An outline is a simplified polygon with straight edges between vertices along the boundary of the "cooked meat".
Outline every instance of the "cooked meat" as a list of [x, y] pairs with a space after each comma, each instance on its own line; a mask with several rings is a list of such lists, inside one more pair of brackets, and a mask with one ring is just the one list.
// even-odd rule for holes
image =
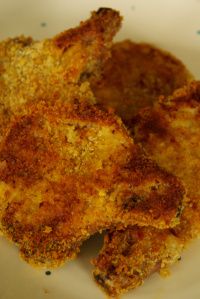
[[183, 188], [177, 179], [160, 168], [146, 157], [133, 142], [120, 120], [112, 114], [101, 111], [94, 106], [76, 102], [65, 101], [57, 101], [53, 104], [44, 101], [24, 106], [24, 113], [12, 119], [8, 127], [0, 148], [0, 184], [1, 200], [0, 221], [3, 234], [19, 246], [22, 257], [33, 265], [49, 267], [55, 267], [74, 257], [78, 251], [81, 243], [92, 234], [103, 229], [137, 224], [144, 225], [151, 224], [161, 228], [176, 225], [179, 219], [179, 211], [184, 192]]
[[179, 258], [181, 252], [190, 240], [200, 236], [200, 194], [199, 183], [200, 179], [199, 175], [200, 163], [199, 145], [200, 135], [200, 82], [194, 82], [189, 85], [177, 91], [170, 97], [161, 97], [160, 101], [155, 104], [153, 108], [147, 108], [141, 111], [138, 117], [134, 135], [137, 142], [141, 143], [147, 153], [164, 168], [175, 174], [183, 181], [187, 191], [187, 201], [182, 215], [180, 224], [173, 229], [161, 230], [151, 228], [131, 227], [126, 230], [110, 232], [105, 238], [104, 246], [100, 254], [94, 262], [96, 268], [94, 272], [94, 276], [96, 280], [110, 296], [115, 296], [120, 294], [143, 283], [145, 278], [149, 276], [152, 272], [161, 271], [174, 262]]
[[[153, 110], [147, 109], [141, 112], [138, 118], [138, 123], [135, 129], [135, 137], [138, 143], [142, 144], [146, 152], [164, 168], [174, 174], [182, 180], [187, 190], [188, 201], [182, 217], [182, 225], [175, 230], [177, 235], [187, 239], [200, 237], [200, 195], [199, 180], [200, 158], [199, 149], [200, 127], [200, 82], [195, 81], [181, 89], [177, 90], [171, 97], [161, 97], [160, 101], [154, 106]], [[178, 229], [184, 225], [183, 231]], [[187, 225], [183, 224], [187, 221]]]
[[167, 230], [161, 230], [149, 227], [136, 227], [130, 227], [125, 230], [118, 230], [110, 231], [105, 237], [104, 242], [104, 246], [98, 257], [94, 262], [95, 267], [94, 276], [95, 280], [102, 289], [107, 292], [107, 294], [113, 297], [117, 296], [122, 293], [126, 292], [130, 289], [133, 289], [141, 285], [148, 276], [157, 271], [163, 270], [167, 266], [174, 263], [179, 259], [183, 248], [183, 244], [180, 239], [175, 236]]
[[118, 12], [111, 9], [102, 8], [92, 14], [90, 19], [81, 23], [79, 27], [67, 30], [51, 39], [47, 39], [42, 41], [34, 41], [30, 38], [21, 37], [5, 40], [0, 43], [0, 111], [1, 115], [0, 124], [0, 138], [3, 133], [2, 131], [6, 126], [9, 121], [12, 114], [15, 114], [22, 109], [22, 104], [40, 99], [48, 100], [49, 97], [53, 102], [56, 98], [71, 99], [70, 94], [79, 99], [86, 99], [93, 103], [94, 98], [89, 87], [87, 80], [90, 76], [97, 75], [101, 65], [109, 56], [109, 50], [113, 36], [119, 28], [121, 23], [121, 18]]
[[133, 129], [135, 140], [142, 145], [145, 150], [150, 156], [154, 160], [160, 165], [181, 179], [185, 186], [187, 191], [187, 201], [181, 217], [181, 223], [173, 229], [161, 230], [151, 228], [131, 227], [126, 230], [110, 232], [105, 238], [104, 246], [99, 256], [94, 262], [96, 268], [94, 272], [94, 276], [97, 282], [110, 296], [115, 296], [120, 294], [143, 283], [145, 278], [149, 276], [152, 272], [164, 270], [178, 259], [182, 250], [192, 239], [200, 236], [200, 190], [199, 186], [200, 176], [200, 157], [199, 150], [200, 128], [200, 82], [193, 82], [187, 86], [174, 92], [173, 96], [165, 97], [161, 97], [159, 102], [155, 104], [153, 108], [147, 108], [141, 111], [138, 116], [136, 125]]
[[77, 28], [68, 30], [52, 39], [36, 42], [29, 38], [10, 39], [0, 44], [1, 89], [0, 94], [1, 113], [0, 172], [0, 226], [4, 235], [19, 246], [22, 257], [29, 263], [42, 267], [55, 267], [76, 256], [82, 242], [92, 234], [103, 229], [122, 228], [133, 224], [150, 225], [162, 228], [175, 226], [179, 221], [184, 193], [184, 188], [177, 178], [160, 168], [144, 154], [140, 147], [136, 146], [119, 118], [112, 113], [103, 111], [94, 105], [95, 100], [89, 86], [88, 79], [91, 75], [97, 75], [100, 67], [109, 55], [109, 49], [113, 36], [120, 25], [121, 18], [117, 12], [103, 8], [92, 14], [91, 19], [83, 23]]
[[103, 72], [101, 80], [92, 80], [92, 88], [98, 102], [105, 108], [113, 108], [122, 119], [127, 126], [131, 127], [132, 125], [131, 120], [138, 111], [138, 110], [147, 106], [152, 106], [157, 97], [161, 95], [170, 95], [176, 89], [186, 84], [192, 77], [181, 61], [170, 54], [151, 45], [142, 43], [136, 43], [126, 40], [114, 44], [112, 48], [112, 56], [106, 63]]

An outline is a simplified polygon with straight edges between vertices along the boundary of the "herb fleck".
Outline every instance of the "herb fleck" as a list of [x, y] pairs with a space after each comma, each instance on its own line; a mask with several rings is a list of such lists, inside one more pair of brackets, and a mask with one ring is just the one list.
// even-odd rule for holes
[[47, 23], [45, 22], [41, 22], [40, 26], [42, 27], [46, 27], [47, 25]]

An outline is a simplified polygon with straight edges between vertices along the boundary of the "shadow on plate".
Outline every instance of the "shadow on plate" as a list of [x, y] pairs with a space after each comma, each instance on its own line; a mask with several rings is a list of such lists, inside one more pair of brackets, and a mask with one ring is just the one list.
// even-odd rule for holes
[[93, 267], [91, 264], [91, 259], [92, 259], [97, 256], [99, 252], [103, 245], [103, 240], [105, 233], [101, 233], [103, 234], [96, 234], [86, 241], [85, 241], [80, 250], [77, 261], [79, 265], [87, 271], [88, 272], [89, 270], [90, 272]]

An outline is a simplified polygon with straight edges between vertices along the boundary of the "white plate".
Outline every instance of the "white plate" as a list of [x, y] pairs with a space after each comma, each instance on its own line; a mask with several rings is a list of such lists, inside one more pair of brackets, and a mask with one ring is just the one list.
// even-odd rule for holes
[[[111, 1], [86, 0], [73, 1], [61, 0], [0, 0], [0, 39], [23, 34], [39, 38], [48, 37], [77, 24], [82, 20], [88, 17], [90, 11], [103, 6], [108, 6], [118, 9], [124, 17], [124, 21], [122, 29], [116, 39], [132, 38], [137, 41], [144, 41], [149, 42], [168, 50], [181, 58], [195, 76], [200, 80], [200, 0], [120, 0]], [[57, 270], [52, 271], [50, 276], [45, 275], [45, 271], [35, 270], [19, 259], [17, 249], [4, 239], [0, 239], [0, 299], [100, 299], [105, 297], [92, 280], [91, 273], [92, 268], [89, 263], [90, 258], [96, 255], [101, 244], [100, 238], [94, 237], [85, 244], [78, 259]], [[199, 283], [200, 277], [200, 241], [196, 241], [184, 252], [182, 261], [172, 267], [172, 275], [166, 279], [162, 279], [156, 273], [143, 286], [123, 297], [123, 298], [148, 299], [200, 299], [200, 287]]]

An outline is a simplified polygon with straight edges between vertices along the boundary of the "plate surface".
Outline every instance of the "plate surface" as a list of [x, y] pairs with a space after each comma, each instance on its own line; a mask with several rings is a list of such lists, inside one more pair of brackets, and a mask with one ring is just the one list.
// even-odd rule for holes
[[[119, 9], [124, 18], [123, 27], [115, 40], [121, 40], [125, 38], [130, 38], [134, 40], [148, 42], [170, 51], [182, 60], [196, 77], [200, 80], [200, 0], [125, 0], [106, 1], [90, 0], [69, 1], [63, 0], [0, 0], [0, 39], [11, 37], [22, 34], [32, 36], [38, 39], [51, 36], [70, 27], [74, 26], [89, 16], [89, 12], [103, 6]], [[7, 299], [95, 299], [102, 299], [106, 296], [101, 292], [92, 280], [91, 271], [89, 260], [96, 255], [102, 243], [102, 239], [96, 236], [84, 244], [78, 259], [57, 270], [52, 271], [50, 275], [45, 275], [45, 271], [40, 271], [32, 268], [18, 258], [18, 250], [11, 244], [2, 238], [0, 240], [0, 299]], [[199, 279], [200, 275], [200, 241], [196, 241], [183, 253], [182, 260], [171, 268], [172, 275], [164, 280], [155, 274], [140, 288], [121, 297], [125, 299], [133, 298], [138, 299], [200, 299], [200, 293]]]

